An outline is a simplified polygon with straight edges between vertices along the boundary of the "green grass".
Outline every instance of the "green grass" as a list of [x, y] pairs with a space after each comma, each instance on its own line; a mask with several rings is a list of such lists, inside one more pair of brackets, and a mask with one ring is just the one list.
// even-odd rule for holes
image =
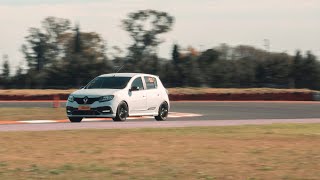
[[254, 126], [210, 127], [172, 128], [165, 129], [87, 130], [32, 132], [0, 132], [0, 179], [129, 179], [267, 179], [318, 179], [320, 175], [319, 167], [320, 161], [320, 124], [276, 124], [278, 125]]

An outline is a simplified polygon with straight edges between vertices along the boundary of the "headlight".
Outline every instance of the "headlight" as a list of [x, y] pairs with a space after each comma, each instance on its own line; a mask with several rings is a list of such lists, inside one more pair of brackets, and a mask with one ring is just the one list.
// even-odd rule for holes
[[70, 102], [74, 102], [74, 96], [70, 95], [68, 98], [69, 103]]
[[100, 97], [99, 102], [103, 102], [112, 100], [114, 97], [114, 95], [107, 95], [109, 96], [104, 96]]

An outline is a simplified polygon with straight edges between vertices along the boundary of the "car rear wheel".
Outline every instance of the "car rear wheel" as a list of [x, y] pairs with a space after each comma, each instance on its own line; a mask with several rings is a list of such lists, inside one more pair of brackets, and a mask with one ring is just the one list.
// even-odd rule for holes
[[83, 118], [81, 117], [69, 117], [70, 122], [81, 122]]
[[116, 117], [112, 119], [115, 121], [126, 121], [126, 119], [128, 116], [128, 107], [126, 103], [125, 102], [121, 102], [118, 107], [117, 110]]
[[158, 121], [163, 121], [167, 119], [168, 113], [169, 111], [168, 104], [165, 102], [161, 104], [159, 108], [158, 115], [159, 116], [155, 116], [155, 119]]

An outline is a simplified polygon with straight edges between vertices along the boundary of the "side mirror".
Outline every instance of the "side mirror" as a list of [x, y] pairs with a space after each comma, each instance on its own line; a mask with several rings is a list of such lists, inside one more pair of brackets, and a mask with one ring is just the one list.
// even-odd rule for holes
[[139, 91], [139, 87], [135, 86], [132, 86], [130, 90], [128, 91]]

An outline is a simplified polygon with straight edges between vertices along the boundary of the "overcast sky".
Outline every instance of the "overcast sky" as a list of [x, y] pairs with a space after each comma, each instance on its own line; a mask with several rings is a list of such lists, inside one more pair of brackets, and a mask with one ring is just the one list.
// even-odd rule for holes
[[153, 9], [167, 12], [175, 17], [176, 21], [172, 31], [162, 36], [165, 41], [159, 48], [159, 54], [163, 57], [170, 57], [170, 55], [173, 43], [177, 43], [184, 47], [191, 45], [196, 48], [202, 49], [215, 47], [222, 43], [233, 45], [245, 44], [263, 48], [263, 39], [269, 39], [271, 44], [271, 51], [276, 51], [280, 52], [285, 51], [292, 54], [298, 49], [305, 51], [310, 50], [320, 58], [320, 0], [263, 0], [0, 0], [0, 55], [4, 54], [8, 54], [12, 66], [17, 66], [19, 62], [23, 62], [23, 57], [19, 49], [24, 42], [24, 38], [27, 34], [29, 27], [39, 27], [41, 20], [48, 16], [53, 16], [70, 19], [74, 23], [79, 21], [82, 31], [93, 31], [101, 34], [108, 44], [108, 47], [117, 46], [124, 48], [129, 45], [130, 39], [127, 33], [120, 28], [120, 21], [130, 12], [143, 9]]

